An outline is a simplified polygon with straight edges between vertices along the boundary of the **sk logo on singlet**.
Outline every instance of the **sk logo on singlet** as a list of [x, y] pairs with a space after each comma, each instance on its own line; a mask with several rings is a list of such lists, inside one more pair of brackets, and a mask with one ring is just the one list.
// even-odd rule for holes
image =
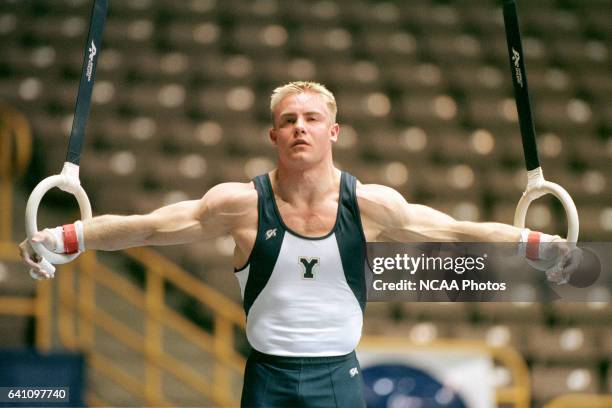
[[274, 228], [266, 231], [266, 237], [265, 239], [267, 240], [271, 238], [276, 236], [276, 228]]
[[319, 258], [315, 258], [299, 257], [298, 262], [302, 268], [303, 272], [302, 279], [315, 279], [314, 270], [315, 266], [319, 265]]

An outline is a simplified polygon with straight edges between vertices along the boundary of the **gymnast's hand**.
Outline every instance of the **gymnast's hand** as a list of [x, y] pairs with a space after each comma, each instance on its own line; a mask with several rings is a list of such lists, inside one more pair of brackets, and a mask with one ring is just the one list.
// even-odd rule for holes
[[[53, 273], [51, 273], [42, 268], [40, 264], [41, 258], [33, 249], [28, 239], [26, 239], [19, 244], [20, 255], [24, 264], [30, 268], [30, 275], [35, 279], [50, 279], [54, 277]], [[48, 249], [56, 253], [56, 240], [53, 234], [49, 230], [45, 229], [45, 230], [36, 232], [32, 239], [35, 242], [40, 242]]]
[[545, 271], [548, 280], [559, 285], [569, 282], [571, 276], [579, 267], [583, 258], [583, 253], [581, 249], [575, 246], [575, 243], [569, 243], [564, 239], [556, 235], [554, 236], [524, 229], [521, 234], [521, 243], [524, 245], [522, 249], [527, 260], [530, 265], [537, 269]]
[[[60, 254], [67, 254], [84, 251], [83, 238], [83, 229], [81, 221], [75, 223], [62, 226], [51, 229], [47, 228], [41, 231], [37, 231], [31, 239], [34, 242], [40, 243], [45, 246], [48, 250]], [[25, 265], [30, 268], [30, 275], [35, 279], [49, 279], [54, 277], [54, 268], [49, 263], [46, 267], [42, 263], [42, 258], [36, 253], [31, 244], [30, 240], [26, 239], [19, 245], [20, 255]]]
[[552, 282], [561, 285], [569, 282], [571, 276], [579, 267], [583, 258], [583, 251], [574, 245], [559, 237], [555, 236], [552, 241], [542, 246], [541, 251], [541, 256], [545, 259], [549, 259], [553, 261], [554, 265], [545, 271], [547, 279]]

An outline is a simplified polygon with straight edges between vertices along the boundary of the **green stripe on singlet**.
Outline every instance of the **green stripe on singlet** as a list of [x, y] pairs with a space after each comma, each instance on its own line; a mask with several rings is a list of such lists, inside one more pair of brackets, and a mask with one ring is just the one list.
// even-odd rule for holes
[[253, 180], [258, 194], [258, 228], [256, 241], [249, 259], [247, 265], [250, 265], [249, 274], [244, 293], [243, 305], [247, 319], [250, 308], [269, 280], [279, 255], [285, 232], [275, 214], [274, 205], [274, 196], [269, 183], [266, 179], [269, 175], [266, 174], [255, 177]]

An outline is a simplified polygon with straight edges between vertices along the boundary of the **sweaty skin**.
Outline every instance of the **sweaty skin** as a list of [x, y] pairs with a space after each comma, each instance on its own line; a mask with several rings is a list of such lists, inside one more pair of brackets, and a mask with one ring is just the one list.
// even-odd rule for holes
[[[285, 224], [299, 234], [310, 237], [325, 236], [333, 227], [337, 211], [340, 171], [333, 166], [332, 145], [339, 139], [340, 127], [334, 121], [323, 96], [310, 91], [286, 96], [275, 108], [273, 126], [269, 131], [270, 140], [276, 146], [278, 167], [269, 174], [278, 208]], [[103, 215], [84, 222], [84, 241], [87, 249], [112, 251], [137, 246], [183, 244], [228, 235], [232, 236], [235, 243], [234, 266], [238, 268], [244, 266], [254, 245], [257, 229], [257, 193], [253, 184], [230, 182], [214, 186], [201, 199], [182, 202], [163, 207], [146, 215]], [[366, 240], [404, 242], [431, 241], [519, 242], [521, 229], [500, 223], [482, 223], [458, 221], [443, 213], [423, 205], [410, 204], [394, 189], [380, 185], [358, 183], [356, 193]], [[25, 239], [19, 246], [24, 263], [41, 277], [48, 277], [36, 262], [33, 249]], [[52, 248], [53, 236], [45, 231], [38, 231], [32, 239]], [[555, 244], [563, 257], [571, 251], [560, 237]]]

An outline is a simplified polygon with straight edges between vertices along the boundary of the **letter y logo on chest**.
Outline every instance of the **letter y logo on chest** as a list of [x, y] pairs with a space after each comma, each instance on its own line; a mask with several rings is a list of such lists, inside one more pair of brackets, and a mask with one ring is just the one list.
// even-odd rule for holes
[[302, 279], [315, 279], [314, 269], [320, 262], [319, 258], [309, 258], [300, 256], [298, 259], [298, 262], [302, 269]]

